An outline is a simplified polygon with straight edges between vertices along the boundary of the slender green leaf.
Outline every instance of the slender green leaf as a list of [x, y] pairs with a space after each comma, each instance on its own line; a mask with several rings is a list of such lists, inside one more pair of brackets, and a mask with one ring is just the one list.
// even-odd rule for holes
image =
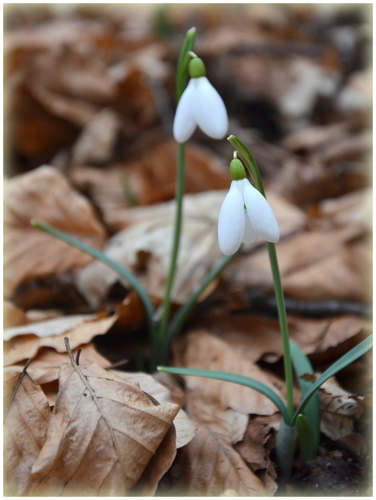
[[285, 404], [283, 401], [274, 391], [264, 384], [254, 379], [233, 373], [218, 371], [185, 368], [165, 367], [158, 367], [159, 372], [160, 371], [182, 375], [188, 375], [209, 378], [239, 384], [255, 390], [264, 395], [274, 403], [281, 413], [285, 421], [287, 421], [287, 412]]
[[[307, 405], [304, 411], [304, 415], [310, 427], [313, 441], [309, 447], [305, 444], [304, 449], [311, 449], [312, 455], [311, 457], [306, 456], [306, 459], [310, 458], [314, 458], [317, 454], [320, 438], [320, 405], [318, 393], [316, 392]], [[292, 359], [294, 368], [303, 397], [307, 394], [312, 385], [312, 382], [307, 381], [302, 378], [303, 374], [309, 374], [313, 373], [313, 368], [308, 358], [300, 348], [294, 341], [290, 340], [290, 346]]]
[[311, 426], [309, 421], [304, 414], [299, 414], [296, 420], [296, 426], [298, 434], [300, 446], [300, 458], [303, 460], [308, 460], [317, 457], [317, 450], [315, 444], [315, 440]]
[[187, 33], [185, 40], [181, 49], [178, 61], [177, 72], [176, 90], [176, 94], [177, 102], [179, 102], [181, 96], [187, 84], [188, 76], [188, 63], [190, 59], [189, 52], [193, 51], [196, 33], [196, 28], [192, 27]]
[[107, 265], [124, 278], [132, 285], [139, 295], [144, 305], [148, 317], [149, 325], [153, 330], [153, 322], [154, 308], [150, 299], [146, 292], [136, 277], [128, 270], [117, 263], [95, 248], [88, 245], [82, 242], [69, 234], [36, 220], [32, 220], [31, 225], [48, 233], [64, 241], [70, 245], [79, 249]]
[[291, 426], [282, 421], [276, 437], [276, 451], [277, 461], [281, 469], [281, 474], [278, 479], [279, 486], [286, 484], [290, 477], [292, 468], [295, 450], [297, 431], [296, 426]]
[[304, 409], [307, 405], [312, 397], [324, 382], [360, 357], [373, 347], [373, 336], [371, 335], [364, 340], [334, 363], [314, 382], [306, 394], [303, 400], [294, 414], [291, 424], [292, 426], [294, 424], [299, 414], [303, 413]]

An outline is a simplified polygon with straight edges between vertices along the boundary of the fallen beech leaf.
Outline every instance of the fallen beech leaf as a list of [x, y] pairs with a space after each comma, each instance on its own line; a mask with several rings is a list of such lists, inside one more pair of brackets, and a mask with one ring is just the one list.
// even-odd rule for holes
[[[223, 341], [231, 345], [231, 349], [235, 350], [247, 357], [248, 361], [254, 363], [261, 361], [273, 364], [277, 362], [283, 354], [281, 334], [278, 319], [270, 319], [254, 314], [232, 314], [224, 311], [222, 307], [210, 311], [203, 317], [195, 317], [195, 323], [197, 327], [212, 332]], [[316, 355], [318, 363], [322, 357], [326, 358], [323, 362], [329, 362], [333, 359], [338, 359], [338, 353], [348, 350], [359, 342], [359, 336], [363, 336], [370, 332], [370, 325], [369, 321], [359, 316], [351, 315], [315, 319], [289, 315], [288, 322], [290, 336], [301, 347], [306, 355]]]
[[334, 199], [327, 199], [319, 204], [320, 216], [325, 222], [330, 221], [331, 226], [340, 226], [357, 225], [362, 227], [366, 230], [371, 228], [369, 216], [371, 212], [372, 197], [371, 190], [368, 188], [355, 191]]
[[32, 476], [39, 484], [30, 491], [32, 495], [77, 495], [101, 496], [126, 495], [137, 482], [170, 428], [179, 407], [171, 403], [155, 406], [149, 397], [135, 384], [128, 383], [95, 365], [78, 366], [72, 358], [71, 363], [62, 367], [59, 376], [60, 389], [47, 432], [47, 439], [32, 469]]
[[[230, 341], [224, 341], [203, 330], [198, 330], [189, 333], [173, 344], [173, 365], [178, 366], [201, 369], [216, 370], [235, 373], [253, 378], [262, 382], [273, 389], [281, 397], [281, 389], [283, 382], [278, 383], [252, 361], [249, 360], [247, 354], [232, 346]], [[270, 400], [256, 391], [240, 385], [211, 379], [191, 376], [184, 376], [187, 388], [192, 391], [196, 391], [204, 401], [209, 398], [218, 400], [220, 409], [230, 408], [240, 413], [270, 415], [275, 413], [276, 407]]]
[[95, 314], [90, 315], [77, 315], [65, 316], [44, 321], [7, 329], [4, 332], [4, 340], [7, 341], [16, 336], [21, 335], [34, 334], [41, 338], [48, 336], [60, 335], [78, 325], [96, 318]]
[[320, 387], [320, 404], [321, 412], [320, 429], [324, 434], [334, 441], [345, 437], [354, 433], [354, 425], [356, 420], [362, 415], [364, 408], [361, 402], [363, 398], [355, 396], [341, 388], [333, 376]]
[[167, 432], [157, 450], [144, 470], [136, 486], [132, 488], [131, 495], [144, 497], [145, 496], [153, 496], [158, 486], [160, 480], [163, 476], [170, 468], [176, 456], [176, 418]]
[[[153, 397], [161, 404], [174, 402], [170, 390], [157, 381], [153, 376], [141, 372], [139, 373], [112, 370], [110, 371], [128, 382], [139, 383], [140, 387], [144, 392]], [[176, 431], [176, 449], [186, 445], [195, 435], [195, 427], [187, 415], [184, 410], [180, 409], [173, 421]]]
[[47, 429], [51, 414], [47, 400], [40, 386], [31, 379], [27, 372], [23, 371], [20, 375], [17, 369], [12, 367], [4, 369], [4, 379], [5, 383], [4, 394], [5, 399], [4, 406], [6, 413], [4, 424], [4, 494], [11, 496], [27, 496], [34, 482], [30, 475], [31, 468], [45, 442]]
[[59, 240], [31, 226], [30, 221], [33, 217], [76, 236], [95, 246], [100, 246], [105, 237], [104, 229], [94, 215], [94, 211], [87, 199], [73, 190], [63, 176], [53, 167], [43, 166], [26, 174], [13, 178], [5, 183], [5, 200], [4, 213], [5, 217], [4, 260], [5, 295], [11, 296], [18, 286], [29, 281], [48, 276], [55, 276], [71, 270], [79, 268], [91, 261], [91, 257]]
[[[268, 493], [264, 485], [246, 464], [232, 445], [232, 438], [237, 434], [236, 440], [243, 434], [247, 425], [248, 417], [228, 409], [222, 409], [211, 399], [205, 400], [194, 395], [187, 407], [189, 414], [194, 420], [197, 430], [195, 437], [182, 450], [182, 454], [173, 468], [177, 467], [179, 476], [181, 480], [176, 490], [177, 495], [200, 496], [220, 496], [227, 490], [233, 490], [238, 496], [266, 496]], [[238, 428], [238, 432], [234, 431], [234, 427]]]
[[[53, 381], [58, 380], [58, 376], [61, 366], [69, 361], [69, 355], [65, 352], [61, 353], [51, 348], [42, 347], [39, 351], [36, 357], [33, 358], [28, 368], [28, 373], [33, 380], [40, 385], [49, 383]], [[78, 347], [81, 351], [80, 358], [80, 363], [85, 364], [92, 364], [94, 363], [103, 368], [106, 368], [110, 366], [110, 361], [99, 353], [97, 351], [92, 343]], [[8, 368], [18, 369], [22, 372], [22, 365], [18, 364]]]
[[253, 471], [258, 471], [261, 469], [266, 469], [268, 473], [272, 475], [273, 480], [276, 479], [276, 474], [272, 463], [269, 457], [269, 453], [265, 446], [271, 436], [271, 430], [276, 429], [278, 430], [280, 426], [281, 418], [279, 414], [275, 414], [270, 416], [257, 416], [250, 418], [246, 432], [243, 440], [236, 445], [236, 449], [248, 464], [249, 464]]
[[4, 301], [3, 315], [4, 317], [4, 328], [9, 328], [26, 324], [28, 322], [28, 318], [23, 310], [15, 306], [12, 302], [8, 301]]
[[[123, 266], [134, 270], [150, 295], [157, 298], [162, 298], [166, 278], [168, 274], [170, 253], [172, 246], [172, 228], [176, 212], [175, 202], [169, 202], [155, 207], [149, 207], [132, 210], [136, 223], [113, 236], [109, 241], [105, 253]], [[217, 224], [219, 210], [225, 196], [225, 192], [212, 191], [184, 197], [183, 224], [177, 271], [172, 294], [175, 302], [184, 303], [197, 288], [202, 281], [222, 256], [217, 239]], [[107, 291], [120, 277], [99, 262], [92, 262], [78, 274], [77, 283], [81, 292], [92, 306], [98, 305], [106, 295]], [[298, 230], [304, 225], [305, 217], [302, 212], [278, 197], [271, 195], [269, 199], [272, 206], [278, 206], [281, 233], [285, 235]], [[211, 292], [206, 290], [202, 298]], [[254, 244], [247, 248], [254, 248]]]
[[[277, 253], [284, 291], [287, 296], [304, 300], [323, 300], [332, 298], [359, 301], [367, 300], [368, 290], [366, 281], [367, 271], [367, 263], [363, 260], [359, 262], [354, 261], [353, 253], [356, 242], [355, 250], [363, 256], [364, 244], [361, 239], [363, 232], [362, 228], [354, 225], [336, 229], [320, 229], [310, 232], [303, 232], [281, 240], [277, 245]], [[253, 286], [272, 291], [273, 287], [272, 276], [268, 254], [266, 248], [262, 248], [260, 251], [249, 256], [241, 256], [230, 264], [224, 272], [224, 276], [234, 285]]]
[[95, 115], [86, 125], [73, 147], [72, 154], [73, 155], [72, 162], [75, 164], [101, 164], [108, 161], [112, 157], [116, 139], [121, 127], [120, 117], [112, 110], [108, 108], [104, 108]]
[[[40, 348], [45, 347], [50, 347], [61, 353], [65, 352], [64, 336], [68, 336], [71, 344], [71, 348], [74, 349], [91, 341], [97, 335], [105, 334], [117, 320], [117, 315], [108, 317], [88, 315], [87, 321], [83, 321], [84, 317], [80, 317], [78, 325], [76, 315], [71, 323], [70, 317], [64, 317], [44, 322], [31, 324], [19, 328], [22, 334], [10, 339], [4, 346], [4, 365], [12, 365], [22, 360], [34, 357]], [[19, 330], [12, 329], [13, 332]]]

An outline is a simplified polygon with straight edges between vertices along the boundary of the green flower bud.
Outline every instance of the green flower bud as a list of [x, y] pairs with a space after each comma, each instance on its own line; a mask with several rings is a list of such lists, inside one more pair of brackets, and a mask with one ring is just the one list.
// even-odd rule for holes
[[245, 178], [246, 178], [246, 174], [245, 169], [242, 163], [239, 159], [233, 159], [230, 164], [230, 172], [232, 180], [241, 180]]
[[206, 76], [206, 69], [204, 63], [201, 58], [195, 57], [189, 62], [189, 74], [191, 78], [199, 78], [205, 76]]

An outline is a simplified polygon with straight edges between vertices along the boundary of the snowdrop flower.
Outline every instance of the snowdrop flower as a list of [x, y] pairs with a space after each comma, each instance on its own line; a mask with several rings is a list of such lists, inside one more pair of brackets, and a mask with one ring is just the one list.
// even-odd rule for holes
[[176, 112], [173, 127], [173, 133], [175, 140], [179, 143], [184, 143], [190, 138], [197, 126], [210, 137], [217, 139], [221, 139], [226, 135], [228, 128], [228, 120], [226, 108], [221, 97], [205, 76], [206, 72], [204, 63], [200, 58], [194, 57], [189, 64], [189, 73], [191, 78], [179, 101]]
[[251, 184], [246, 177], [244, 167], [240, 160], [234, 158], [230, 165], [231, 175], [233, 179], [229, 191], [224, 200], [220, 210], [218, 224], [218, 237], [220, 249], [224, 255], [230, 255], [236, 252], [242, 243], [251, 243], [255, 241], [260, 237], [269, 242], [275, 243], [279, 240], [280, 234], [278, 224], [274, 214], [269, 204], [264, 196], [255, 188]]

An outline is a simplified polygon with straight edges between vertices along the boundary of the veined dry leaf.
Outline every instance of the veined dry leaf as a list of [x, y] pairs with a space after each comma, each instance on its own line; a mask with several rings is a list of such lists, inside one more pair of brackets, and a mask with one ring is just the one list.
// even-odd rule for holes
[[41, 347], [50, 347], [61, 353], [65, 352], [64, 336], [68, 336], [71, 344], [71, 348], [74, 349], [91, 341], [97, 335], [105, 334], [117, 320], [117, 315], [113, 315], [108, 317], [101, 315], [94, 316], [88, 315], [87, 321], [84, 321], [85, 316], [79, 318], [79, 320], [76, 315], [72, 317], [64, 317], [43, 322], [30, 324], [16, 329], [12, 329], [13, 334], [18, 331], [22, 333], [6, 342], [4, 348], [4, 365], [11, 365], [30, 358], [34, 357]]
[[335, 227], [339, 226], [343, 227], [347, 225], [357, 225], [362, 227], [366, 230], [371, 228], [370, 216], [372, 208], [372, 197], [371, 188], [360, 189], [342, 196], [338, 198], [325, 200], [319, 204], [320, 216], [325, 222], [330, 221], [330, 225]]
[[[189, 333], [173, 344], [173, 365], [178, 366], [201, 369], [216, 370], [235, 373], [253, 378], [262, 382], [273, 389], [277, 394], [281, 395], [281, 388], [284, 384], [281, 380], [277, 387], [274, 378], [269, 378], [268, 374], [256, 365], [254, 361], [249, 360], [247, 354], [232, 346], [230, 341], [227, 342], [218, 338], [204, 330], [198, 330]], [[275, 413], [276, 407], [270, 400], [256, 391], [237, 384], [192, 376], [184, 376], [187, 388], [199, 394], [202, 399], [213, 398], [217, 399], [219, 408], [225, 409], [230, 408], [240, 413], [270, 415]]]
[[[360, 301], [364, 301], [368, 294], [368, 289], [366, 281], [367, 271], [367, 265], [364, 261], [358, 262], [354, 261], [353, 246], [358, 243], [356, 250], [361, 251], [365, 245], [361, 239], [364, 234], [362, 228], [354, 226], [332, 229], [318, 229], [311, 232], [303, 232], [282, 240], [278, 243], [277, 252], [285, 295], [302, 300], [324, 300], [333, 298]], [[273, 290], [272, 275], [266, 247], [249, 256], [241, 256], [229, 265], [224, 274], [232, 283], [249, 287], [255, 286], [269, 290]]]
[[31, 495], [74, 495], [103, 496], [126, 495], [137, 482], [169, 430], [179, 407], [170, 403], [156, 406], [137, 384], [128, 383], [96, 365], [78, 366], [72, 359], [71, 363], [62, 367], [59, 376], [60, 389], [47, 432], [47, 439], [32, 469], [32, 478], [39, 483], [31, 491]]
[[266, 469], [269, 473], [273, 472], [273, 479], [276, 479], [274, 468], [270, 460], [268, 451], [265, 447], [265, 445], [271, 437], [271, 429], [278, 430], [281, 422], [281, 417], [278, 413], [270, 416], [257, 416], [250, 418], [245, 435], [242, 441], [236, 445], [236, 449], [248, 464], [249, 464], [253, 471], [257, 471], [261, 469]]
[[[134, 270], [150, 295], [162, 299], [166, 277], [168, 273], [173, 233], [172, 229], [175, 216], [175, 202], [169, 202], [158, 206], [132, 210], [135, 223], [112, 237], [105, 251], [106, 254], [126, 267]], [[222, 257], [217, 240], [217, 228], [218, 214], [226, 192], [212, 191], [193, 195], [185, 195], [184, 201], [182, 234], [176, 276], [172, 296], [177, 303], [184, 303], [197, 288], [202, 281]], [[92, 262], [78, 274], [78, 287], [87, 300], [94, 306], [101, 302], [108, 290], [120, 277], [99, 262]], [[300, 229], [305, 224], [305, 217], [303, 213], [282, 199], [271, 195], [268, 199], [273, 207], [277, 207], [281, 233], [285, 235]], [[202, 297], [208, 294], [208, 289]]]
[[354, 423], [360, 417], [364, 410], [364, 408], [361, 402], [363, 398], [353, 395], [341, 387], [333, 376], [320, 387], [320, 403], [321, 413], [320, 428], [323, 433], [331, 439], [335, 441], [349, 435], [354, 433]]
[[81, 134], [74, 145], [72, 151], [73, 156], [72, 161], [75, 164], [101, 164], [108, 161], [114, 153], [114, 148], [116, 139], [121, 128], [121, 123], [120, 118], [114, 111], [109, 108], [105, 108], [100, 111], [90, 120], [82, 131]]
[[[154, 398], [161, 404], [175, 402], [169, 389], [160, 383], [152, 376], [148, 374], [140, 372], [129, 372], [112, 370], [110, 371], [128, 382], [139, 383], [141, 389]], [[187, 415], [184, 410], [180, 409], [173, 421], [176, 431], [176, 449], [186, 445], [195, 436], [195, 427]]]
[[[53, 381], [58, 380], [58, 376], [61, 366], [69, 361], [69, 355], [65, 352], [60, 353], [53, 349], [52, 348], [42, 347], [39, 351], [36, 357], [33, 358], [28, 368], [28, 373], [33, 380], [40, 385], [49, 383]], [[80, 350], [80, 363], [85, 364], [94, 364], [94, 363], [103, 368], [108, 368], [110, 365], [110, 361], [99, 353], [95, 348], [93, 344], [89, 343], [78, 347]], [[22, 365], [19, 364], [8, 367], [17, 370], [22, 371]]]
[[247, 425], [248, 417], [240, 414], [230, 409], [224, 409], [218, 406], [216, 401], [212, 399], [204, 399], [192, 392], [187, 408], [188, 413], [194, 420], [197, 430], [195, 437], [182, 449], [181, 454], [173, 468], [172, 474], [177, 467], [180, 480], [176, 493], [191, 496], [217, 496], [222, 495], [228, 490], [232, 490], [237, 496], [266, 496], [268, 493], [264, 485], [246, 464], [231, 444], [243, 435]]
[[77, 236], [95, 246], [100, 246], [105, 237], [104, 229], [95, 216], [93, 209], [88, 200], [72, 189], [61, 173], [52, 167], [44, 166], [25, 174], [14, 178], [5, 183], [5, 204], [4, 208], [5, 224], [4, 250], [5, 286], [5, 295], [11, 296], [18, 286], [29, 281], [48, 276], [55, 276], [71, 270], [79, 268], [91, 261], [91, 257], [59, 240], [31, 226], [30, 219], [37, 219]]
[[4, 328], [9, 328], [18, 326], [26, 324], [28, 321], [26, 314], [23, 310], [15, 306], [12, 302], [5, 300], [4, 303], [3, 313], [4, 319]]
[[21, 374], [13, 367], [4, 369], [4, 379], [5, 383], [4, 392], [5, 399], [4, 404], [5, 411], [4, 430], [4, 494], [11, 496], [27, 496], [34, 482], [30, 474], [31, 468], [45, 442], [48, 424], [51, 416], [51, 412], [46, 398], [40, 386], [33, 381], [28, 374], [22, 370]]

